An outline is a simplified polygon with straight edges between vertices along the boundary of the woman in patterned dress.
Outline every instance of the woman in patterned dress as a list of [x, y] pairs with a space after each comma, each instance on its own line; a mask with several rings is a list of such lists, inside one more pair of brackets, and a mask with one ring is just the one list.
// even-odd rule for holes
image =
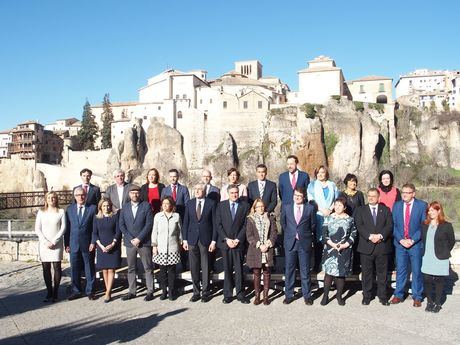
[[328, 302], [328, 295], [333, 279], [337, 288], [337, 292], [336, 296], [338, 304], [342, 306], [345, 305], [342, 295], [344, 289], [345, 277], [352, 272], [352, 247], [357, 235], [357, 230], [353, 218], [348, 215], [345, 211], [346, 207], [346, 199], [342, 197], [338, 197], [334, 203], [334, 213], [325, 219], [322, 229], [322, 241], [325, 246], [323, 253], [322, 267], [325, 274], [324, 281], [324, 294], [320, 304], [325, 306]]
[[[45, 194], [45, 204], [43, 209], [39, 210], [37, 214], [35, 226], [35, 231], [39, 239], [39, 258], [42, 264], [43, 272], [47, 293], [44, 302], [57, 301], [60, 282], [62, 274], [61, 263], [63, 256], [63, 237], [65, 230], [65, 214], [64, 210], [59, 208], [58, 201], [58, 194], [52, 191]], [[52, 266], [53, 272], [51, 270]]]
[[160, 269], [160, 286], [162, 290], [161, 300], [168, 298], [168, 291], [170, 300], [175, 300], [175, 293], [176, 265], [180, 262], [180, 248], [182, 240], [180, 221], [180, 215], [175, 212], [175, 203], [172, 197], [167, 196], [162, 199], [162, 211], [155, 215], [152, 236], [153, 262], [159, 265]]

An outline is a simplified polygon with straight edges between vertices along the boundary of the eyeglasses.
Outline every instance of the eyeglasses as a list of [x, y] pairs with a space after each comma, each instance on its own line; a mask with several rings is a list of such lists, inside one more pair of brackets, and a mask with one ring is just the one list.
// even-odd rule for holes
[[415, 192], [413, 191], [409, 191], [411, 192], [406, 191], [402, 191], [401, 194], [412, 194]]

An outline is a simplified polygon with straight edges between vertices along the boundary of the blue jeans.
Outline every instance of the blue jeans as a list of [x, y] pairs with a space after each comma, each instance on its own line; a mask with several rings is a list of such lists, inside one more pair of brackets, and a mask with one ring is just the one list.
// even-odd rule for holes
[[422, 256], [421, 244], [418, 243], [408, 249], [407, 249], [398, 244], [396, 246], [396, 269], [397, 273], [396, 280], [396, 288], [393, 295], [403, 300], [405, 294], [407, 279], [409, 271], [409, 267], [411, 267], [412, 278], [411, 283], [412, 299], [421, 301], [423, 298], [423, 277], [421, 272]]
[[302, 294], [304, 298], [311, 298], [311, 292], [310, 285], [311, 287], [310, 266], [310, 251], [306, 251], [298, 245], [298, 241], [296, 241], [293, 248], [285, 253], [285, 294], [286, 298], [291, 298], [294, 296], [294, 292], [296, 267], [297, 259], [299, 262], [299, 268], [301, 280]]

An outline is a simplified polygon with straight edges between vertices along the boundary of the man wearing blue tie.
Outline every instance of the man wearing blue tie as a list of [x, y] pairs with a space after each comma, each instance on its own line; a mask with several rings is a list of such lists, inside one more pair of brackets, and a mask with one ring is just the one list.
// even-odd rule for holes
[[315, 210], [313, 206], [305, 202], [306, 189], [298, 186], [294, 191], [294, 203], [283, 205], [281, 216], [281, 223], [284, 230], [285, 266], [285, 295], [284, 304], [290, 304], [294, 299], [295, 276], [297, 260], [299, 263], [299, 269], [301, 280], [302, 294], [306, 305], [311, 305], [314, 303], [311, 297], [310, 258], [312, 245], [316, 227], [316, 219]]
[[407, 183], [403, 185], [401, 194], [402, 200], [395, 202], [393, 209], [393, 233], [396, 256], [396, 269], [397, 273], [396, 282], [396, 288], [390, 304], [397, 304], [404, 301], [408, 272], [411, 267], [412, 279], [411, 285], [413, 302], [413, 307], [420, 307], [423, 296], [423, 279], [421, 271], [422, 255], [422, 244], [421, 240], [422, 228], [422, 224], [426, 217], [427, 203], [421, 200], [415, 198], [416, 187], [411, 183]]

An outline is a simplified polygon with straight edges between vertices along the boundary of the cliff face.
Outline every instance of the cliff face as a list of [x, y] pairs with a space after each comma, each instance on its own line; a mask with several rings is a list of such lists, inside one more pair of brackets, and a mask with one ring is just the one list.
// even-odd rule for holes
[[[39, 164], [35, 167], [29, 162], [18, 160], [4, 160], [0, 166], [0, 179], [10, 182], [0, 184], [0, 192], [64, 188], [57, 182], [63, 180], [58, 176], [65, 176], [69, 181], [64, 184], [70, 187], [79, 183], [79, 170], [87, 166], [95, 171], [94, 182], [101, 185], [103, 189], [112, 182], [112, 172], [119, 168], [125, 170], [130, 180], [143, 185], [147, 170], [155, 166], [160, 172], [161, 180], [167, 183], [167, 171], [174, 167], [183, 173], [182, 182], [192, 185], [200, 179], [202, 167], [212, 170], [215, 185], [227, 183], [226, 170], [234, 166], [239, 169], [244, 183], [255, 178], [255, 166], [259, 163], [265, 163], [269, 170], [269, 179], [276, 180], [278, 175], [286, 169], [286, 157], [290, 154], [295, 154], [299, 157], [301, 169], [311, 174], [319, 165], [328, 165], [332, 179], [342, 188], [342, 181], [347, 172], [358, 175], [361, 188], [375, 184], [379, 169], [394, 169], [404, 182], [415, 177], [422, 182], [436, 181], [430, 173], [435, 167], [437, 180], [439, 185], [439, 169], [453, 168], [460, 170], [460, 114], [455, 112], [435, 114], [408, 106], [402, 106], [395, 112], [391, 105], [364, 104], [341, 99], [331, 100], [327, 106], [314, 105], [292, 106], [271, 109], [265, 116], [245, 121], [240, 119], [229, 126], [214, 126], [211, 130], [206, 123], [200, 123], [198, 131], [192, 125], [189, 130], [182, 128], [183, 133], [166, 125], [161, 120], [152, 119], [150, 127], [145, 132], [139, 122], [125, 132], [124, 140], [109, 152], [81, 152], [85, 157], [80, 157], [78, 152], [68, 153], [62, 167]], [[212, 141], [207, 139], [212, 131]], [[93, 163], [99, 157], [98, 164]]]

